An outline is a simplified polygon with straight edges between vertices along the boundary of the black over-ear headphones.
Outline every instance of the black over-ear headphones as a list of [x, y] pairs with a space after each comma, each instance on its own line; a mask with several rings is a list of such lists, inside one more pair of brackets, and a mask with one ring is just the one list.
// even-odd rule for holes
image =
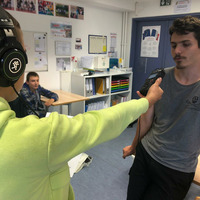
[[5, 10], [1, 7], [0, 8], [0, 86], [3, 87], [8, 87], [14, 84], [20, 77], [23, 73], [25, 69], [25, 67], [28, 62], [27, 56], [21, 44], [17, 40], [13, 32], [14, 26], [12, 21], [7, 14]]

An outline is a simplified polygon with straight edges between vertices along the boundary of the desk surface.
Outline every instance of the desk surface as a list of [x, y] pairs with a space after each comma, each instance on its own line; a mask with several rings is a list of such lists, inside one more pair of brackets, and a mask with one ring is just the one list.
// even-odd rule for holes
[[[53, 92], [55, 92], [58, 96], [59, 97], [58, 101], [55, 102], [51, 105], [54, 106], [63, 105], [72, 103], [82, 101], [89, 100], [89, 98], [87, 97], [82, 96], [72, 93], [61, 90], [53, 90]], [[41, 99], [42, 101], [46, 101], [49, 99], [47, 98], [42, 96]]]
[[199, 154], [198, 160], [198, 164], [196, 169], [195, 176], [193, 181], [195, 184], [200, 185], [200, 156]]

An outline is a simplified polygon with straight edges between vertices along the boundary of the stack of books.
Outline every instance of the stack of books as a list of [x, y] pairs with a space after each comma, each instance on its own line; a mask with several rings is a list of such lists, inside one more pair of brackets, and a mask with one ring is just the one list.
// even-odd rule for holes
[[114, 77], [111, 82], [111, 93], [118, 92], [122, 91], [130, 89], [129, 88], [129, 78], [125, 77]]

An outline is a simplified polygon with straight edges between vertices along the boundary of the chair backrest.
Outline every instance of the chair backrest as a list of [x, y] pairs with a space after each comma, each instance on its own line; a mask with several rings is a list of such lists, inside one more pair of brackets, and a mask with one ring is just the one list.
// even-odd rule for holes
[[25, 104], [21, 101], [19, 97], [17, 97], [14, 101], [10, 102], [9, 103], [10, 106], [13, 111], [15, 111], [16, 115], [16, 117], [17, 117], [21, 118], [26, 116], [28, 115], [27, 110], [27, 108]]

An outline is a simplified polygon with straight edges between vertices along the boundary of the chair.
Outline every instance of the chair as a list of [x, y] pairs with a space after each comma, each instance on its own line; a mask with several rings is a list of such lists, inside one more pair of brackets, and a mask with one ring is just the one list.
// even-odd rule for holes
[[9, 103], [10, 106], [13, 111], [15, 111], [16, 115], [16, 117], [20, 118], [24, 117], [28, 115], [26, 105], [21, 101], [19, 97], [17, 97], [14, 101], [10, 102]]

